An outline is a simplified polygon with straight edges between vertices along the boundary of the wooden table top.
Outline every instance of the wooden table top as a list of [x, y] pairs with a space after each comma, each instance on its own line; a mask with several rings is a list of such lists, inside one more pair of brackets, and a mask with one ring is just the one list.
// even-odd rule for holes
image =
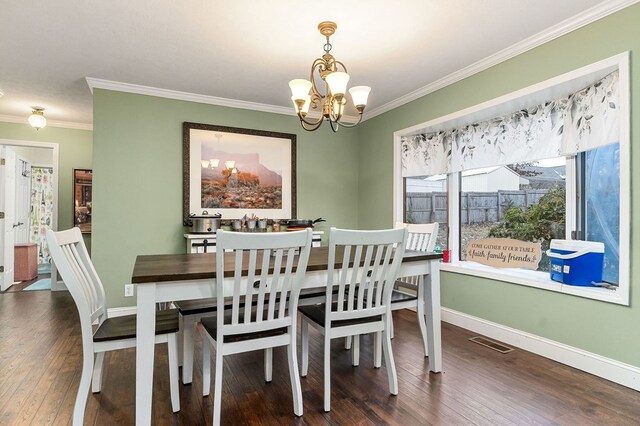
[[[153, 255], [139, 255], [136, 259], [131, 282], [135, 284], [187, 280], [210, 279], [215, 278], [216, 253], [200, 253], [198, 254], [175, 254]], [[327, 246], [323, 247], [312, 248], [309, 259], [307, 271], [315, 271], [326, 270], [328, 266], [328, 254], [329, 250]], [[442, 258], [442, 254], [406, 250], [403, 259], [403, 263], [438, 259]], [[225, 275], [233, 276], [233, 260], [231, 256], [225, 256]], [[342, 254], [337, 250], [335, 259], [342, 260]], [[339, 267], [342, 262], [336, 262]]]

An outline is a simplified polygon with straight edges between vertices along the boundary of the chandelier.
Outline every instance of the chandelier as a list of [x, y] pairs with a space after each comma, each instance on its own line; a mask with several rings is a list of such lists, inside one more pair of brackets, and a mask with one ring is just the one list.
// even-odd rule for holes
[[[302, 126], [306, 131], [313, 131], [319, 128], [324, 120], [328, 121], [333, 131], [337, 133], [339, 126], [353, 127], [361, 121], [371, 87], [365, 86], [357, 86], [349, 89], [354, 106], [358, 113], [357, 121], [353, 122], [345, 121], [345, 108], [347, 104], [346, 91], [348, 82], [350, 77], [344, 64], [333, 57], [330, 53], [332, 46], [329, 41], [330, 36], [334, 34], [337, 26], [334, 22], [324, 21], [317, 26], [321, 34], [326, 37], [326, 43], [323, 47], [325, 54], [313, 62], [309, 80], [303, 79], [294, 79], [289, 82], [292, 94], [291, 99]], [[315, 83], [321, 79], [325, 84], [324, 90], [320, 91]], [[313, 120], [309, 115], [310, 109], [321, 114]]]

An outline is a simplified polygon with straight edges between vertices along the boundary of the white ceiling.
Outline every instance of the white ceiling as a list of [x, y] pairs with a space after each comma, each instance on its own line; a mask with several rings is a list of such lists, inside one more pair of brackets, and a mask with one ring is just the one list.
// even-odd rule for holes
[[331, 40], [335, 57], [345, 63], [351, 76], [350, 85], [370, 85], [372, 89], [368, 110], [380, 110], [393, 101], [576, 16], [634, 2], [627, 0], [351, 0], [315, 2], [308, 0], [181, 0], [114, 0], [102, 1], [68, 0], [46, 1], [26, 0], [18, 1], [2, 0], [0, 7], [0, 93], [0, 117], [28, 117], [31, 106], [42, 106], [49, 121], [92, 124], [92, 100], [86, 77], [285, 107], [290, 106], [290, 93], [287, 83], [291, 78], [307, 78], [312, 61], [323, 53], [324, 40], [317, 30], [319, 21], [332, 20], [338, 23], [338, 30]]

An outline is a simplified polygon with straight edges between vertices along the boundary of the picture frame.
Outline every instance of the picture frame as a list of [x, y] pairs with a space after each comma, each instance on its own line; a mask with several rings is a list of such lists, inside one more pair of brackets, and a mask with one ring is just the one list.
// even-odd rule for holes
[[221, 214], [223, 220], [232, 220], [254, 215], [262, 219], [282, 220], [296, 218], [296, 135], [285, 133], [188, 122], [183, 122], [183, 224], [190, 225], [190, 215]]
[[74, 226], [80, 228], [81, 232], [87, 234], [91, 233], [92, 203], [92, 169], [73, 169], [73, 174]]

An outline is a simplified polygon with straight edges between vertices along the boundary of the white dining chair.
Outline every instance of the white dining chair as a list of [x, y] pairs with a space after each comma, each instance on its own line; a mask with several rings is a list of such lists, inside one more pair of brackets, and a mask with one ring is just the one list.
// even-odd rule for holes
[[[224, 356], [256, 350], [265, 350], [265, 380], [271, 382], [273, 347], [287, 346], [288, 364], [293, 397], [294, 414], [300, 417], [303, 413], [302, 393], [298, 371], [296, 344], [296, 325], [298, 298], [305, 274], [312, 243], [312, 230], [308, 229], [300, 232], [258, 234], [217, 231], [216, 274], [216, 315], [202, 318], [201, 322], [208, 341], [203, 341], [203, 395], [207, 396], [210, 390], [211, 366], [210, 344], [215, 350], [213, 425], [220, 424], [221, 411], [223, 360]], [[231, 306], [225, 310], [225, 292], [231, 296]]]
[[[374, 231], [360, 231], [331, 228], [329, 242], [328, 277], [327, 282], [326, 301], [333, 302], [299, 307], [302, 319], [302, 376], [307, 376], [309, 361], [309, 333], [308, 326], [311, 325], [324, 335], [324, 411], [330, 411], [330, 343], [332, 339], [375, 332], [375, 341], [382, 339], [390, 393], [394, 395], [398, 394], [398, 383], [389, 334], [391, 316], [390, 301], [392, 291], [403, 257], [407, 233], [406, 229], [397, 229]], [[359, 346], [359, 339], [354, 339], [353, 364], [357, 365], [356, 353]], [[334, 295], [334, 285], [338, 287], [337, 295]], [[374, 359], [374, 364], [379, 363], [379, 359]], [[350, 263], [354, 266], [350, 270]]]
[[[425, 357], [428, 356], [428, 343], [426, 329], [423, 276], [417, 276], [401, 277], [397, 279], [391, 297], [391, 309], [396, 310], [408, 308], [416, 308], [418, 323], [423, 339], [424, 351]], [[396, 228], [406, 228], [409, 234], [407, 238], [406, 249], [415, 251], [432, 252], [435, 246], [437, 238], [439, 224], [435, 222], [427, 224], [414, 224], [396, 223]], [[394, 330], [392, 321], [391, 334], [392, 339]]]
[[[106, 308], [104, 289], [92, 263], [79, 228], [73, 228], [65, 231], [55, 232], [49, 229], [46, 234], [46, 238], [52, 258], [78, 309], [83, 346], [83, 364], [80, 382], [73, 412], [73, 426], [82, 426], [90, 384], [93, 394], [101, 391], [104, 356], [107, 351], [136, 347], [136, 314], [110, 318]], [[178, 315], [177, 310], [158, 311], [156, 318], [156, 343], [168, 343], [168, 354], [172, 411], [177, 413], [180, 409], [178, 385], [178, 368], [177, 349]]]

